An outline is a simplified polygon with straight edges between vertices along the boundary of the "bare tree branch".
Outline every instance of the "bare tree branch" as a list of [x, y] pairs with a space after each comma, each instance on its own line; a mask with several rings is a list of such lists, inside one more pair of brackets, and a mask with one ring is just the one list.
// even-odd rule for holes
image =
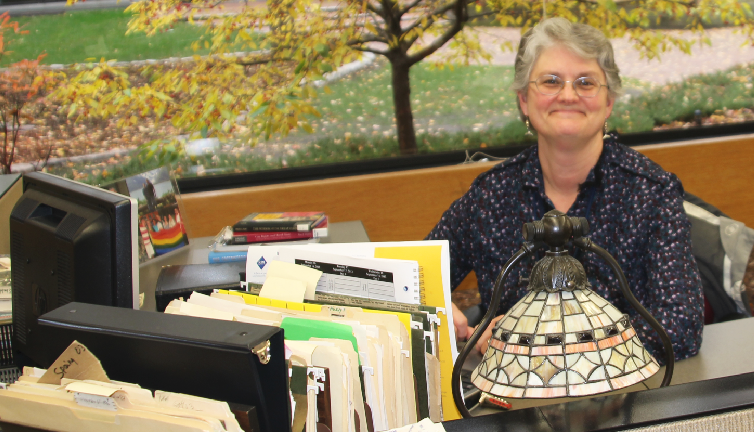
[[[447, 4], [442, 7], [435, 10], [430, 14], [424, 15], [428, 17], [426, 25], [422, 26], [422, 30], [426, 30], [432, 26], [436, 21], [450, 11], [457, 7], [457, 3], [463, 3], [464, 9], [469, 4], [473, 3], [473, 0], [457, 0]], [[420, 26], [422, 24], [422, 20], [423, 19], [419, 18], [406, 28], [404, 32], [407, 32], [415, 28]]]
[[375, 5], [368, 1], [366, 3], [366, 7], [368, 11], [375, 13], [380, 16], [382, 16], [384, 11], [384, 8], [380, 5]]
[[400, 17], [403, 15], [419, 4], [425, 0], [413, 0], [412, 2], [406, 5], [398, 11]]
[[388, 56], [389, 52], [385, 50], [381, 50], [374, 48], [366, 46], [354, 46], [353, 49], [358, 51], [365, 52], [370, 52], [375, 54], [384, 56]]
[[372, 42], [376, 42], [383, 43], [387, 44], [388, 42], [387, 38], [382, 38], [375, 35], [366, 34], [358, 39], [348, 41], [347, 44], [351, 46], [354, 46], [366, 43]]
[[485, 17], [492, 16], [496, 15], [496, 12], [492, 11], [489, 12], [481, 13], [473, 15], [469, 15], [469, 19], [470, 21], [474, 19]]
[[467, 18], [465, 4], [462, 0], [457, 0], [454, 6], [455, 19], [452, 24], [443, 34], [421, 50], [409, 56], [408, 57], [408, 64], [412, 65], [422, 60], [436, 51], [456, 35], [460, 31], [461, 31]]

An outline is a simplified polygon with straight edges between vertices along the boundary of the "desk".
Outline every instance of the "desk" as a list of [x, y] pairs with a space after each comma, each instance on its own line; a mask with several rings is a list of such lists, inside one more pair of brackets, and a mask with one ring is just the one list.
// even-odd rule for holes
[[[684, 415], [690, 415], [704, 409], [724, 409], [735, 403], [754, 405], [754, 344], [747, 340], [746, 335], [754, 333], [754, 317], [705, 326], [703, 332], [703, 342], [698, 356], [676, 362], [673, 378], [668, 388], [658, 389], [664, 373], [664, 367], [654, 376], [646, 381], [616, 392], [580, 398], [536, 399], [506, 399], [520, 414], [513, 415], [515, 411], [506, 413], [490, 408], [477, 408], [471, 411], [474, 416], [487, 416], [494, 413], [500, 421], [512, 422], [536, 422], [535, 418], [546, 418], [549, 412], [570, 412], [572, 416], [582, 409], [593, 409], [596, 404], [603, 407], [613, 402], [619, 407], [625, 403], [660, 403], [655, 395], [662, 394], [662, 403], [676, 406], [688, 411]], [[481, 362], [481, 355], [473, 353], [466, 360], [465, 369]], [[446, 430], [468, 430], [461, 422]], [[633, 415], [620, 421], [635, 421], [637, 416]], [[653, 416], [664, 410], [655, 406]], [[688, 401], [692, 395], [698, 399], [695, 404]], [[518, 430], [512, 428], [493, 428], [497, 430]], [[569, 426], [565, 430], [583, 430]], [[655, 389], [647, 392], [635, 393], [646, 389]], [[726, 407], [715, 407], [722, 402]], [[483, 426], [473, 421], [474, 427]], [[601, 430], [596, 428], [587, 430]]]
[[[158, 277], [163, 266], [169, 265], [192, 264], [208, 264], [208, 247], [214, 240], [214, 236], [193, 238], [189, 240], [189, 247], [161, 256], [140, 265], [139, 272], [139, 281], [140, 293], [144, 294], [144, 300], [141, 310], [152, 311], [156, 310], [154, 293]], [[321, 239], [322, 243], [370, 242], [370, 240], [361, 221], [349, 221], [330, 223], [328, 227], [328, 237]], [[239, 263], [239, 267], [244, 266]]]

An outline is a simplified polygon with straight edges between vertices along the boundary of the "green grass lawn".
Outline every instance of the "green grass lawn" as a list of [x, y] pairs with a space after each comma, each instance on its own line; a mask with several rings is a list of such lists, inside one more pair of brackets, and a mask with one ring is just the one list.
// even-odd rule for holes
[[[473, 132], [504, 127], [511, 121], [520, 122], [515, 93], [510, 88], [514, 74], [512, 66], [468, 66], [440, 69], [435, 69], [424, 63], [419, 63], [411, 69], [411, 96], [416, 134], [434, 134], [464, 131]], [[343, 137], [347, 132], [353, 136], [390, 138], [395, 135], [395, 127], [389, 62], [378, 57], [373, 66], [329, 85], [330, 94], [320, 89], [318, 98], [312, 102], [323, 116], [312, 121], [316, 137]], [[652, 84], [628, 78], [624, 80], [624, 89], [636, 93], [642, 93], [652, 89]], [[297, 139], [312, 142], [313, 136], [298, 131], [284, 140]]]
[[47, 52], [44, 64], [61, 64], [80, 63], [91, 58], [99, 59], [103, 57], [122, 61], [189, 56], [195, 54], [190, 43], [205, 34], [202, 27], [182, 22], [176, 24], [175, 28], [148, 38], [143, 32], [125, 35], [129, 16], [121, 9], [107, 9], [105, 10], [66, 12], [60, 15], [48, 15], [13, 17], [28, 33], [10, 36], [13, 41], [5, 48], [13, 52], [2, 60], [1, 65], [7, 65], [25, 58], [35, 58], [42, 52]]
[[[513, 68], [508, 66], [474, 66], [439, 69], [434, 69], [420, 62], [411, 69], [411, 97], [413, 114], [417, 133], [453, 132], [462, 129], [485, 129], [491, 127], [500, 127], [517, 117], [515, 97], [509, 88], [513, 77]], [[329, 94], [321, 90], [318, 99], [312, 102], [322, 114], [321, 118], [314, 120], [313, 125], [318, 136], [342, 136], [347, 132], [355, 136], [374, 136], [389, 137], [394, 135], [394, 112], [392, 96], [390, 66], [386, 61], [378, 59], [373, 67], [331, 84]], [[302, 132], [293, 136], [307, 137]]]

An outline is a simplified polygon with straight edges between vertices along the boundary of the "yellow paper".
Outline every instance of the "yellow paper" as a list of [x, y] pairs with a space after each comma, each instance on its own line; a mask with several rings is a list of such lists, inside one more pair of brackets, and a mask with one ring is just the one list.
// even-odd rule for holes
[[306, 294], [307, 286], [305, 282], [298, 280], [268, 275], [259, 294], [259, 297], [286, 302], [302, 302]]
[[295, 264], [287, 263], [280, 261], [272, 261], [269, 265], [267, 272], [265, 283], [272, 277], [276, 277], [301, 281], [305, 284], [306, 290], [304, 298], [308, 300], [315, 300], [315, 290], [322, 273], [321, 271], [304, 266]]
[[164, 313], [213, 319], [232, 321], [234, 320], [234, 314], [207, 307], [191, 303], [183, 302], [179, 300], [173, 300], [166, 308]]
[[444, 421], [462, 418], [453, 400], [451, 379], [454, 362], [451, 344], [455, 343], [454, 333], [451, 329], [453, 324], [449, 322], [448, 317], [450, 298], [446, 299], [442, 281], [441, 246], [430, 245], [432, 246], [413, 246], [375, 247], [374, 254], [375, 258], [384, 258], [414, 260], [418, 262], [423, 276], [422, 293], [422, 305], [445, 308], [446, 313], [437, 315], [440, 322], [438, 329], [440, 337], [438, 357], [440, 362], [443, 418]]

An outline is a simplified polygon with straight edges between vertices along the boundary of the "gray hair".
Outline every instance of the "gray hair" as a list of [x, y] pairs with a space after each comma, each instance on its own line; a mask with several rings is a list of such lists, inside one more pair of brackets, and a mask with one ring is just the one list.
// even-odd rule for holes
[[608, 96], [614, 100], [621, 95], [622, 85], [618, 66], [616, 65], [612, 46], [610, 42], [602, 32], [595, 28], [585, 24], [573, 23], [564, 18], [554, 17], [542, 21], [537, 25], [529, 30], [522, 36], [515, 62], [515, 75], [512, 87], [515, 92], [524, 91], [529, 85], [531, 71], [542, 52], [547, 48], [557, 44], [563, 45], [577, 55], [585, 59], [596, 59], [601, 69], [605, 72], [608, 88]]

